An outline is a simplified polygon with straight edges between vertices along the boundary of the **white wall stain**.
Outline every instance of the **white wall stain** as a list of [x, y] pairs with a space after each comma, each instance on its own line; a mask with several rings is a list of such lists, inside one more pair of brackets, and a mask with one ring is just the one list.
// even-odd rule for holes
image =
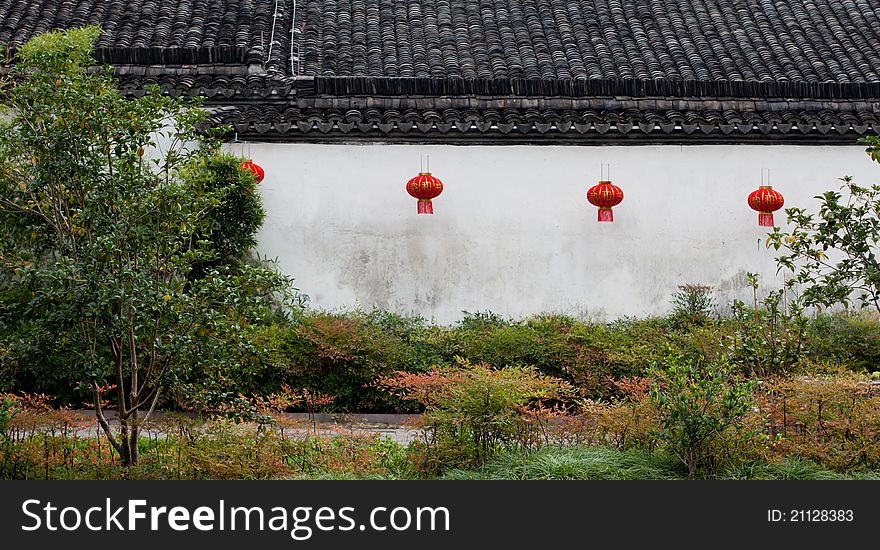
[[[878, 171], [861, 147], [753, 146], [632, 146], [580, 147], [251, 144], [251, 155], [267, 172], [260, 188], [268, 216], [260, 237], [259, 253], [279, 260], [280, 267], [296, 279], [296, 286], [311, 297], [314, 306], [332, 309], [348, 307], [385, 308], [404, 313], [417, 313], [446, 324], [461, 318], [461, 311], [490, 310], [513, 318], [541, 312], [566, 313], [597, 320], [660, 314], [670, 310], [670, 297], [680, 283], [713, 285], [722, 304], [736, 297], [748, 298], [744, 272], [757, 272], [766, 287], [781, 287], [783, 278], [776, 273], [775, 252], [762, 246], [768, 230], [757, 226], [757, 214], [746, 205], [746, 196], [760, 184], [761, 167], [773, 169], [773, 185], [785, 195], [786, 205], [816, 209], [815, 195], [839, 187], [841, 175], [853, 175], [858, 183], [873, 184]], [[599, 163], [612, 163], [612, 180], [624, 189], [625, 199], [615, 210], [615, 223], [596, 223], [596, 209], [586, 202], [585, 191], [598, 180]], [[445, 192], [434, 201], [435, 215], [416, 215], [416, 202], [404, 191], [405, 182], [418, 172], [420, 155], [430, 154], [432, 172], [444, 182]], [[785, 213], [777, 212], [776, 225], [785, 225]]]

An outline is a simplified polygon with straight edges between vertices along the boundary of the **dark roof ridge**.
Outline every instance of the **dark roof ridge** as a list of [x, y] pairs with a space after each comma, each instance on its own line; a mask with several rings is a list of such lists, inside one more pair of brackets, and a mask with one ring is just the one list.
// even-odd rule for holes
[[571, 97], [594, 96], [661, 97], [679, 97], [782, 98], [859, 100], [880, 98], [880, 82], [831, 82], [785, 81], [636, 79], [471, 79], [406, 77], [316, 76], [312, 78], [298, 77], [298, 90], [307, 93], [347, 96], [352, 95], [423, 95], [437, 96], [460, 95], [521, 96], [560, 96]]
[[102, 63], [117, 65], [183, 65], [206, 64], [261, 64], [261, 52], [256, 52], [248, 48], [235, 46], [206, 47], [201, 47], [112, 47], [97, 48], [94, 55], [96, 60]]

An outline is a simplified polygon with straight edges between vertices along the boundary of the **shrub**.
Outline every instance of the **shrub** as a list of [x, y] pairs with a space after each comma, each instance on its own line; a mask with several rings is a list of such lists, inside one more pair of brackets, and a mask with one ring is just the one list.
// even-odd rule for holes
[[681, 325], [701, 325], [709, 322], [716, 306], [712, 293], [712, 287], [698, 284], [685, 284], [678, 286], [678, 291], [672, 295], [673, 310], [671, 317], [673, 321]]
[[252, 173], [241, 168], [241, 157], [218, 153], [209, 157], [199, 158], [189, 167], [185, 175], [191, 185], [202, 192], [218, 196], [218, 204], [206, 214], [203, 227], [194, 240], [203, 242], [212, 253], [212, 257], [193, 266], [193, 277], [201, 277], [212, 268], [224, 265], [238, 265], [257, 243], [256, 234], [263, 222], [265, 214]]
[[824, 466], [840, 471], [874, 469], [880, 466], [880, 392], [864, 377], [841, 372], [832, 376], [801, 376], [773, 381], [768, 387], [762, 407], [768, 415], [772, 434], [777, 437], [772, 451], [782, 456], [798, 456], [814, 460]]
[[781, 290], [769, 292], [760, 302], [757, 297], [758, 285], [757, 275], [749, 273], [749, 280], [753, 293], [753, 307], [749, 308], [741, 301], [737, 300], [732, 303], [732, 316], [733, 334], [726, 336], [726, 350], [731, 362], [743, 372], [756, 376], [783, 373], [798, 364], [805, 357], [808, 332], [808, 320], [804, 317], [802, 308], [796, 303], [782, 304], [785, 293]]
[[532, 366], [544, 374], [562, 379], [576, 386], [588, 397], [605, 398], [615, 396], [616, 388], [612, 382], [614, 378], [644, 375], [651, 361], [659, 360], [669, 344], [680, 346], [684, 353], [697, 353], [706, 342], [701, 341], [693, 347], [686, 334], [673, 334], [663, 321], [655, 319], [636, 320], [626, 319], [609, 324], [587, 323], [561, 315], [538, 315], [519, 321], [482, 318], [478, 321], [470, 319], [453, 327], [426, 327], [417, 336], [434, 353], [438, 363], [453, 364], [456, 357], [462, 357], [474, 363], [483, 362], [498, 366]]
[[[768, 240], [768, 244], [785, 253], [776, 259], [780, 269], [784, 268], [794, 273], [788, 284], [800, 287], [805, 305], [832, 306], [854, 302], [863, 308], [869, 307], [880, 314], [880, 261], [876, 258], [880, 243], [880, 184], [863, 187], [854, 183], [852, 177], [846, 176], [841, 179], [841, 192], [828, 191], [816, 197], [820, 203], [818, 213], [814, 215], [801, 208], [786, 208], [787, 220], [793, 228], [788, 234], [775, 227]], [[873, 160], [879, 160], [877, 137], [873, 137], [868, 152]]]
[[635, 377], [613, 381], [621, 397], [610, 402], [593, 400], [584, 400], [562, 409], [558, 408], [539, 412], [539, 418], [543, 417], [542, 431], [546, 434], [545, 440], [550, 443], [563, 446], [572, 445], [610, 446], [620, 450], [636, 449], [652, 451], [657, 447], [657, 415], [648, 398], [649, 379]]
[[565, 343], [571, 350], [569, 360], [558, 365], [559, 376], [579, 388], [587, 398], [609, 398], [618, 395], [618, 389], [612, 381], [618, 378], [644, 375], [651, 361], [658, 359], [660, 351], [665, 349], [668, 340], [664, 336], [666, 330], [654, 319], [637, 320], [623, 319], [609, 324], [575, 323], [566, 334]]
[[662, 368], [655, 371], [649, 394], [652, 405], [656, 409], [659, 427], [658, 436], [663, 441], [665, 450], [680, 460], [687, 469], [689, 478], [716, 473], [736, 459], [749, 454], [759, 433], [754, 423], [747, 420], [753, 406], [753, 393], [756, 387], [755, 381], [744, 380], [735, 375], [725, 361], [696, 364], [675, 355], [669, 355]]
[[877, 316], [840, 312], [833, 314], [819, 314], [810, 322], [808, 344], [810, 357], [816, 360], [837, 363], [857, 372], [869, 373], [878, 369], [880, 362], [880, 326]]
[[362, 315], [340, 316], [318, 314], [303, 319], [293, 326], [286, 343], [286, 349], [288, 353], [285, 378], [297, 385], [337, 397], [339, 403], [350, 410], [363, 411], [374, 410], [383, 398], [370, 387], [374, 380], [391, 371], [403, 360], [398, 340]]
[[323, 409], [332, 412], [414, 412], [418, 407], [413, 403], [405, 402], [376, 386], [375, 381], [396, 371], [422, 372], [439, 360], [437, 354], [422, 336], [426, 330], [424, 320], [399, 316], [384, 312], [354, 312], [338, 314], [306, 311], [289, 323], [280, 323], [256, 329], [252, 348], [241, 360], [240, 367], [229, 373], [232, 377], [225, 391], [235, 391], [249, 395], [264, 395], [276, 392], [283, 386], [306, 389], [315, 394], [333, 396], [334, 400]]
[[473, 365], [462, 359], [457, 367], [441, 367], [428, 372], [415, 374], [399, 372], [382, 380], [379, 384], [404, 399], [414, 401], [426, 408], [420, 426], [426, 434], [420, 468], [424, 472], [436, 472], [448, 467], [467, 467], [482, 464], [500, 450], [514, 446], [523, 439], [523, 432], [529, 425], [523, 420], [529, 408], [537, 406], [544, 400], [558, 399], [568, 387], [559, 381], [540, 374], [530, 367], [510, 367], [496, 370], [485, 364]]

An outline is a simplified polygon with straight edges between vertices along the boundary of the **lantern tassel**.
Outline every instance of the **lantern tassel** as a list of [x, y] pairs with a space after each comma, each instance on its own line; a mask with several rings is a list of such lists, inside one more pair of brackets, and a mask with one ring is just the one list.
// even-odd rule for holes
[[613, 210], [610, 208], [605, 208], [603, 207], [598, 209], [598, 222], [614, 222], [613, 215]]
[[433, 206], [431, 200], [420, 199], [418, 202], [418, 214], [433, 214]]
[[774, 217], [772, 212], [759, 212], [758, 221], [759, 226], [764, 227], [774, 227]]

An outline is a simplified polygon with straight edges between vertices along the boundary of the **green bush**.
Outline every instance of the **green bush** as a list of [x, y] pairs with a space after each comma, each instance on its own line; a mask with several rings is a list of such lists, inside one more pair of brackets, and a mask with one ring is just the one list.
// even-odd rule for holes
[[676, 457], [687, 467], [689, 478], [693, 479], [699, 475], [713, 475], [734, 461], [747, 454], [757, 438], [758, 432], [754, 424], [746, 421], [753, 407], [753, 394], [757, 386], [755, 380], [745, 380], [735, 375], [726, 361], [697, 364], [673, 354], [665, 360], [663, 367], [655, 371], [649, 394], [652, 403], [658, 414], [659, 434], [667, 452]]
[[[374, 384], [379, 379], [395, 371], [419, 373], [436, 366], [453, 366], [459, 357], [475, 364], [483, 362], [501, 367], [531, 367], [542, 374], [563, 380], [575, 387], [582, 397], [607, 401], [624, 397], [616, 380], [648, 376], [652, 364], [661, 364], [669, 349], [693, 362], [720, 361], [725, 354], [740, 373], [758, 376], [815, 369], [810, 365], [832, 363], [857, 371], [874, 372], [880, 361], [880, 325], [875, 317], [840, 313], [818, 315], [814, 319], [781, 311], [781, 304], [771, 301], [756, 310], [741, 303], [735, 306], [733, 317], [709, 320], [703, 323], [682, 323], [674, 315], [666, 318], [624, 319], [605, 324], [585, 322], [561, 315], [534, 316], [521, 320], [503, 320], [492, 314], [471, 315], [454, 326], [440, 326], [416, 317], [406, 317], [383, 311], [334, 313], [309, 311], [241, 327], [240, 341], [226, 361], [202, 361], [200, 368], [176, 368], [174, 392], [160, 405], [173, 408], [183, 405], [186, 395], [199, 394], [203, 401], [219, 403], [240, 394], [251, 397], [276, 393], [285, 385], [337, 398], [323, 410], [334, 412], [418, 412], [418, 405], [400, 400]], [[55, 348], [37, 346], [26, 325], [0, 326], [18, 351], [15, 355], [0, 353], [0, 369], [7, 391], [21, 390], [56, 395], [56, 404], [77, 403], [82, 397], [74, 390], [80, 375], [63, 350], [71, 338], [59, 332]]]
[[690, 336], [710, 329], [695, 326], [681, 332], [662, 319], [623, 319], [609, 324], [591, 323], [560, 315], [540, 315], [517, 321], [503, 321], [484, 315], [477, 320], [467, 318], [455, 327], [431, 327], [426, 334], [425, 339], [445, 364], [452, 364], [457, 356], [475, 363], [483, 362], [499, 366], [530, 366], [547, 375], [560, 378], [578, 387], [585, 396], [597, 398], [614, 397], [616, 390], [612, 380], [616, 378], [644, 375], [651, 363], [660, 360], [670, 344], [687, 356], [714, 352], [718, 344], [710, 339]]
[[785, 290], [770, 291], [762, 300], [758, 300], [758, 276], [749, 272], [748, 277], [753, 293], [753, 306], [748, 308], [742, 301], [736, 300], [732, 303], [732, 317], [729, 323], [733, 329], [732, 334], [726, 336], [726, 351], [732, 364], [738, 367], [740, 371], [755, 376], [762, 376], [785, 373], [797, 365], [807, 355], [809, 322], [803, 313], [803, 309], [795, 302], [784, 304]]
[[242, 360], [240, 368], [231, 374], [230, 388], [249, 395], [264, 395], [276, 392], [283, 386], [307, 389], [314, 393], [333, 397], [334, 401], [323, 408], [329, 412], [412, 412], [418, 409], [414, 404], [406, 403], [375, 386], [377, 380], [396, 371], [417, 372], [426, 370], [440, 359], [420, 336], [426, 330], [423, 319], [403, 317], [384, 312], [332, 314], [324, 312], [305, 312], [288, 324], [277, 324], [256, 329], [253, 350]]
[[678, 286], [678, 290], [672, 296], [673, 310], [670, 317], [676, 323], [682, 325], [703, 325], [710, 321], [717, 305], [712, 295], [712, 287], [698, 284], [685, 284]]
[[242, 158], [227, 154], [219, 154], [199, 159], [182, 174], [192, 187], [202, 192], [217, 195], [219, 203], [206, 214], [205, 229], [196, 237], [196, 241], [202, 241], [213, 254], [213, 259], [198, 263], [194, 268], [194, 276], [203, 276], [210, 268], [222, 265], [236, 265], [245, 259], [249, 251], [257, 244], [256, 235], [265, 218], [265, 212], [259, 195], [256, 191], [257, 185], [251, 172], [241, 169]]
[[869, 373], [880, 369], [880, 326], [876, 316], [846, 313], [819, 314], [810, 322], [808, 343], [811, 359], [846, 365], [852, 371]]

